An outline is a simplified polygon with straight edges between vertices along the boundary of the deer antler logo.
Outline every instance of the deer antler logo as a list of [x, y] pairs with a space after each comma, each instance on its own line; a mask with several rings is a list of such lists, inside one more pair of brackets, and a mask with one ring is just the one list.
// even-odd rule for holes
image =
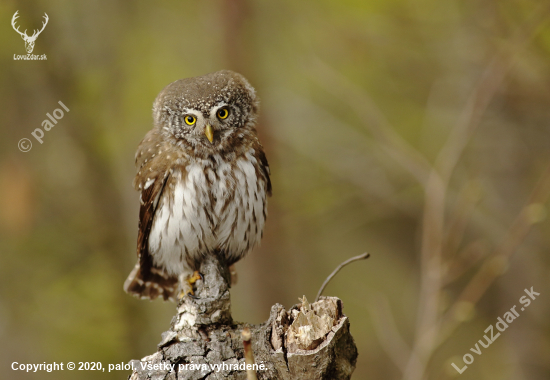
[[33, 36], [28, 36], [26, 33], [27, 29], [25, 32], [20, 32], [18, 26], [17, 28], [15, 22], [18, 17], [18, 12], [17, 10], [12, 19], [11, 24], [15, 31], [19, 33], [25, 42], [25, 47], [28, 53], [32, 53], [37, 38], [47, 25], [49, 19], [47, 14], [45, 13], [43, 25], [41, 31], [34, 30]]

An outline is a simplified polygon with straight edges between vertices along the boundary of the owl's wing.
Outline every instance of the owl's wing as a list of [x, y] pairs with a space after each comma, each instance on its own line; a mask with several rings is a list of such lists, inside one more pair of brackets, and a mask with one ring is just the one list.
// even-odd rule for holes
[[270, 177], [270, 168], [265, 154], [260, 144], [260, 149], [254, 149], [257, 153], [257, 157], [256, 158], [260, 163], [260, 167], [265, 177], [266, 183], [266, 192], [268, 196], [272, 196], [272, 187]]
[[126, 280], [124, 286], [125, 291], [141, 298], [154, 299], [161, 295], [166, 300], [170, 299], [175, 300], [178, 284], [177, 277], [167, 275], [163, 269], [155, 266], [149, 251], [149, 237], [158, 203], [170, 175], [169, 163], [160, 152], [161, 147], [156, 142], [161, 141], [153, 134], [157, 132], [153, 130], [146, 135], [136, 154], [136, 164], [138, 171], [134, 181], [134, 187], [141, 192], [140, 199], [139, 225], [137, 246], [138, 262]]

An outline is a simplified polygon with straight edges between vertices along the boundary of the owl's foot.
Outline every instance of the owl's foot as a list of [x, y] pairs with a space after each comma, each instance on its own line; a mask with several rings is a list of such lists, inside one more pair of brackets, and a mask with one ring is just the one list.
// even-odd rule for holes
[[197, 271], [194, 271], [193, 275], [188, 279], [186, 280], [189, 284], [191, 288], [196, 281], [200, 280], [204, 280], [203, 275]]
[[179, 292], [178, 299], [182, 299], [185, 295], [189, 295], [191, 298], [195, 298], [195, 299], [199, 298], [194, 295], [193, 286], [198, 280], [204, 280], [204, 278], [202, 274], [201, 274], [197, 271], [195, 271], [192, 276], [191, 276], [184, 281], [188, 284], [188, 289], [186, 293], [183, 289], [180, 293]]

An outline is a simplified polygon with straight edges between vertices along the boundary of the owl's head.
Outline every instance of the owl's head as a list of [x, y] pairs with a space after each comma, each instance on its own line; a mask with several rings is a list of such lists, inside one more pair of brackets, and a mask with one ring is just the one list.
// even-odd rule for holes
[[254, 89], [242, 75], [228, 70], [224, 70], [197, 77], [178, 80], [166, 86], [157, 97], [154, 103], [153, 112], [155, 127], [161, 129], [163, 134], [178, 141], [184, 141], [194, 147], [201, 147], [209, 150], [214, 148], [241, 131], [253, 132], [259, 106], [259, 102]]

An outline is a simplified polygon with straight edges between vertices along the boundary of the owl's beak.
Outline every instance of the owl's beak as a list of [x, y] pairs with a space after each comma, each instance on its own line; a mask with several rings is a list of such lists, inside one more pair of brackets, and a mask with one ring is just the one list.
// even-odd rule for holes
[[212, 127], [208, 124], [207, 124], [204, 132], [206, 136], [210, 142], [211, 143], [213, 143], [213, 136], [214, 138]]

